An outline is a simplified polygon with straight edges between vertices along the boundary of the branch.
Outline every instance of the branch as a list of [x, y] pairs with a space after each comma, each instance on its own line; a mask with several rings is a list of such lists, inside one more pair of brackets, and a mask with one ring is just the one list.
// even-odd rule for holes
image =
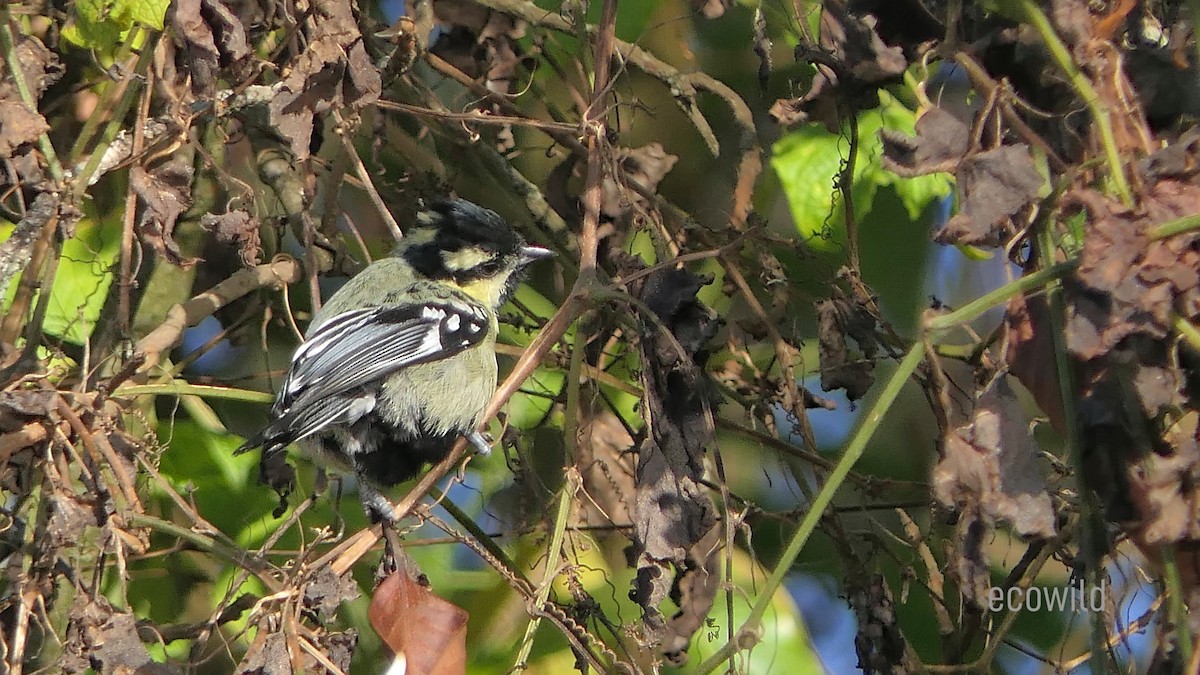
[[302, 269], [300, 263], [293, 258], [280, 256], [270, 263], [260, 265], [254, 268], [241, 270], [185, 303], [175, 305], [169, 311], [164, 322], [139, 341], [135, 351], [146, 359], [139, 370], [143, 372], [158, 364], [161, 356], [181, 343], [184, 331], [233, 301], [261, 288], [279, 288], [302, 279]]

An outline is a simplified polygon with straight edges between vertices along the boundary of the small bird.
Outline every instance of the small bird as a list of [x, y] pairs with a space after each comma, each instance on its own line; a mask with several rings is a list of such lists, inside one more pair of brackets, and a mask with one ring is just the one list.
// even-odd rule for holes
[[365, 510], [372, 519], [393, 520], [392, 505], [380, 491], [416, 476], [424, 464], [442, 460], [459, 437], [464, 435], [482, 455], [490, 452], [489, 442], [478, 430], [486, 406], [496, 387], [497, 367], [494, 349], [498, 330], [497, 311], [512, 294], [526, 265], [554, 254], [548, 249], [528, 245], [497, 213], [461, 199], [441, 200], [417, 215], [416, 224], [400, 242], [392, 256], [373, 263], [338, 290], [314, 316], [273, 405], [270, 425], [239, 448], [235, 455], [261, 446], [265, 458], [294, 442], [319, 463], [356, 476]]

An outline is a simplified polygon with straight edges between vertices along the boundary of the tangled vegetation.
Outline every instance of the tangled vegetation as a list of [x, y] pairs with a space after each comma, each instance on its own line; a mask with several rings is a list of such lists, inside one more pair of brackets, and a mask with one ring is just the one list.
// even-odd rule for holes
[[[377, 672], [397, 652], [414, 672], [785, 672], [820, 672], [820, 625], [788, 589], [798, 578], [827, 579], [856, 622], [853, 662], [866, 673], [1003, 671], [1024, 657], [1052, 670], [1199, 672], [1200, 588], [1200, 328], [1200, 3], [1168, 0], [826, 0], [822, 2], [430, 0], [375, 4], [345, 0], [34, 0], [0, 5], [0, 283], [6, 294], [0, 333], [0, 542], [6, 582], [0, 603], [0, 655], [9, 672]], [[347, 482], [294, 457], [284, 464], [231, 453], [260, 424], [305, 325], [335, 284], [387, 252], [424, 201], [453, 193], [498, 211], [528, 239], [559, 254], [524, 283], [502, 314], [499, 387], [489, 407], [489, 431], [504, 451], [472, 458], [465, 442], [396, 495], [397, 529], [367, 523]], [[1103, 602], [1060, 613], [1001, 602], [1049, 586], [1100, 592]], [[924, 278], [990, 269], [985, 286], [927, 298]], [[1139, 575], [1153, 586], [1153, 600], [1129, 617]]]

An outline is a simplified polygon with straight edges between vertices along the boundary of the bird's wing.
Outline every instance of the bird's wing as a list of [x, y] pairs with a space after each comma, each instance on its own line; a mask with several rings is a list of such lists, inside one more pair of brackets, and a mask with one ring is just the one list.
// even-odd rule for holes
[[349, 311], [335, 316], [320, 326], [305, 342], [293, 357], [291, 368], [280, 395], [279, 403], [287, 407], [344, 393], [381, 378], [390, 373], [413, 365], [447, 358], [479, 343], [487, 333], [488, 319], [485, 309], [476, 305], [453, 306], [448, 303], [432, 303], [377, 307]]
[[375, 400], [360, 388], [406, 367], [450, 357], [482, 341], [488, 330], [488, 315], [482, 306], [471, 304], [457, 305], [431, 302], [420, 304], [385, 306], [352, 310], [336, 315], [318, 327], [295, 353], [290, 369], [273, 409], [275, 421], [267, 432], [275, 446], [304, 438], [332, 423], [351, 423], [373, 408]]

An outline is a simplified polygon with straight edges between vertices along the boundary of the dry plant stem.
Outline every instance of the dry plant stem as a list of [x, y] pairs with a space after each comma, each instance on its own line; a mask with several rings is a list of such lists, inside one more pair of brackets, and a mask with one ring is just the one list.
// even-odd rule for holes
[[[983, 652], [973, 665], [969, 672], [991, 672], [990, 666], [998, 649], [1004, 642], [1003, 638], [1008, 635], [1021, 611], [1008, 611], [1001, 621], [999, 627], [990, 633], [988, 642], [985, 647]], [[1041, 569], [1058, 547], [1054, 545], [1048, 545], [1043, 548], [1015, 585], [1026, 591], [1030, 588]]]
[[344, 151], [354, 166], [356, 174], [362, 183], [364, 189], [375, 206], [393, 238], [397, 241], [401, 240], [403, 236], [400, 228], [375, 187], [371, 176], [354, 146], [349, 129], [340, 113], [335, 111], [333, 115], [341, 128], [339, 133]]
[[[21, 100], [29, 110], [36, 113], [38, 109], [37, 102], [28, 86], [16, 52], [15, 40], [11, 31], [11, 19], [8, 9], [8, 3], [3, 3], [0, 7], [0, 48], [3, 52], [8, 69]], [[43, 132], [38, 137], [38, 145], [45, 159], [52, 178], [59, 186], [63, 183], [65, 175], [54, 148], [47, 134]]]
[[934, 598], [933, 607], [938, 626], [939, 633], [945, 643], [954, 632], [954, 623], [944, 602], [944, 578], [939, 565], [930, 548], [923, 538], [919, 526], [904, 509], [896, 509], [895, 512], [899, 519], [910, 545], [915, 548], [926, 572], [927, 578], [927, 586], [931, 591], [930, 596]]
[[[1005, 120], [1022, 139], [1042, 152], [1052, 170], [1060, 174], [1067, 171], [1068, 167], [1044, 139], [1030, 128], [1006, 99], [1000, 102], [1000, 110]], [[986, 101], [995, 96], [1000, 86], [970, 54], [961, 51], [954, 54], [954, 60], [967, 74], [973, 85]]]
[[706, 675], [716, 669], [736, 652], [749, 645], [742, 645], [743, 637], [750, 642], [757, 642], [762, 620], [775, 593], [791, 570], [792, 565], [825, 514], [837, 490], [841, 486], [879, 427], [883, 417], [894, 403], [903, 387], [916, 370], [924, 356], [923, 343], [917, 342], [909, 350], [897, 367], [852, 438], [843, 455], [829, 475], [779, 559], [771, 575], [758, 591], [758, 595], [749, 614], [733, 639], [728, 641], [694, 671], [695, 675]]
[[[428, 108], [396, 101], [379, 100], [374, 103], [376, 107], [387, 110], [393, 110], [416, 116], [470, 125], [475, 124], [494, 126], [520, 126], [544, 131], [557, 141], [560, 137], [573, 140], [578, 126], [557, 122], [547, 122], [523, 115], [506, 97], [488, 89], [477, 80], [472, 80], [456, 68], [433, 54], [427, 54], [426, 59], [436, 70], [466, 86], [474, 93], [484, 96], [492, 103], [498, 103], [512, 114], [495, 114], [476, 109], [465, 112], [457, 112]], [[575, 141], [571, 144], [582, 152], [582, 145]]]
[[295, 259], [280, 256], [272, 262], [237, 271], [228, 278], [183, 304], [172, 307], [165, 321], [136, 344], [137, 353], [144, 355], [146, 360], [141, 370], [145, 371], [157, 365], [162, 355], [180, 344], [184, 331], [231, 302], [260, 288], [278, 288], [300, 280], [302, 273], [301, 265]]
[[[1134, 634], [1144, 631], [1158, 615], [1163, 599], [1159, 594], [1153, 600], [1142, 615], [1124, 625], [1122, 630], [1111, 635], [1105, 646], [1105, 650], [1111, 650]], [[1090, 651], [1067, 661], [1058, 663], [1050, 663], [1056, 673], [1070, 673], [1092, 657]], [[1200, 653], [1193, 649], [1193, 664], [1183, 672], [1190, 673], [1196, 673], [1200, 665], [1195, 662]]]
[[1059, 38], [1049, 20], [1035, 0], [1006, 0], [1006, 4], [1013, 5], [1033, 28], [1045, 45], [1052, 59], [1067, 78], [1088, 107], [1099, 134], [1099, 139], [1103, 147], [1110, 176], [1119, 199], [1126, 206], [1133, 205], [1133, 198], [1114, 136], [1109, 112], [1085, 75], [1078, 69], [1066, 47]]
[[22, 272], [20, 280], [11, 304], [0, 325], [0, 342], [7, 344], [14, 344], [21, 333], [22, 328], [25, 324], [25, 317], [34, 297], [44, 284], [42, 271], [48, 256], [53, 254], [54, 240], [59, 221], [58, 203], [55, 202], [53, 210], [43, 225], [38, 240], [34, 243], [28, 263]]
[[[125, 89], [106, 126], [97, 145], [92, 151], [82, 170], [77, 173], [72, 185], [75, 198], [82, 198], [87, 189], [91, 185], [107, 149], [125, 126], [125, 117], [135, 101], [139, 84], [148, 68], [154, 51], [154, 46], [149, 35], [137, 59], [132, 68], [126, 68], [125, 77], [122, 82]], [[137, 23], [126, 39], [131, 44], [141, 29]]]
[[719, 259], [728, 276], [735, 284], [751, 309], [767, 328], [769, 339], [773, 342], [776, 359], [779, 363], [783, 379], [784, 406], [797, 420], [801, 436], [808, 448], [813, 450], [817, 447], [813, 430], [805, 409], [804, 396], [800, 393], [794, 366], [792, 346], [785, 341], [748, 283], [736, 261], [722, 255]]
[[17, 430], [0, 435], [0, 465], [6, 464], [12, 455], [23, 449], [42, 442], [48, 439], [49, 433], [46, 427], [37, 423], [29, 423]]
[[[127, 336], [131, 334], [131, 320], [132, 310], [131, 293], [133, 282], [134, 223], [137, 199], [132, 183], [127, 186], [120, 251], [120, 265], [118, 282], [118, 330], [120, 335]], [[142, 152], [144, 141], [144, 129], [148, 116], [152, 87], [148, 85], [143, 92], [137, 120], [133, 131], [132, 156], [137, 157]], [[89, 121], [100, 116], [93, 116]]]
[[[115, 451], [102, 434], [92, 434], [76, 412], [64, 398], [58, 397], [58, 413], [67, 420], [74, 432], [93, 455], [99, 454], [104, 456], [108, 467], [116, 478], [126, 501], [127, 506], [136, 511], [143, 511], [142, 506], [139, 499], [133, 479], [125, 469], [125, 465], [120, 460]], [[97, 467], [102, 467], [103, 463], [96, 461]]]
[[608, 89], [616, 19], [616, 0], [605, 0], [594, 52], [595, 71], [593, 78], [592, 100], [583, 115], [583, 125], [587, 138], [588, 155], [583, 198], [584, 213], [580, 241], [580, 273], [579, 282], [589, 286], [595, 279], [597, 263], [598, 233], [602, 196], [606, 147], [605, 136], [607, 132], [604, 116], [603, 100]]

